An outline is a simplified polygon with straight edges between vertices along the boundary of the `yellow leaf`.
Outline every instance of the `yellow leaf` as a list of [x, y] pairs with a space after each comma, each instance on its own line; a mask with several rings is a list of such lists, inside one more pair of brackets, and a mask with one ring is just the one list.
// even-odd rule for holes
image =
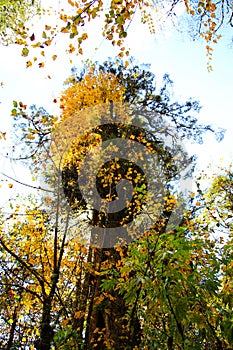
[[13, 184], [9, 183], [8, 186], [10, 188], [14, 187], [13, 186]]
[[53, 55], [52, 58], [55, 62], [55, 59], [56, 61], [57, 55]]
[[32, 62], [31, 61], [27, 61], [26, 64], [27, 69], [28, 67], [32, 66]]
[[75, 47], [71, 44], [69, 46], [69, 53], [71, 53], [75, 51]]
[[33, 48], [40, 47], [42, 45], [41, 42], [37, 42], [37, 43], [32, 45]]
[[39, 68], [43, 68], [44, 66], [44, 62], [40, 62], [42, 63], [39, 63]]
[[22, 45], [23, 44], [23, 40], [21, 39], [16, 39], [16, 43], [20, 45]]

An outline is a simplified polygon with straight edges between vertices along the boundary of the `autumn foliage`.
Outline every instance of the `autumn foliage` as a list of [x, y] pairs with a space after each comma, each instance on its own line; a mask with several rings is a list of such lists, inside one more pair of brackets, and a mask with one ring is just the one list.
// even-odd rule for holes
[[[118, 57], [125, 57], [129, 55], [130, 46], [128, 48], [127, 36], [132, 21], [136, 21], [137, 16], [148, 27], [151, 34], [156, 35], [160, 29], [166, 27], [165, 23], [170, 20], [174, 27], [178, 24], [180, 29], [186, 31], [185, 24], [186, 18], [193, 29], [191, 34], [195, 37], [200, 37], [204, 39], [208, 58], [208, 68], [211, 69], [211, 62], [214, 44], [218, 42], [221, 37], [221, 31], [224, 26], [232, 26], [232, 4], [227, 1], [218, 2], [210, 0], [195, 2], [185, 0], [161, 2], [114, 0], [107, 3], [103, 1], [78, 1], [66, 0], [58, 9], [54, 6], [46, 9], [41, 8], [41, 4], [36, 1], [15, 1], [14, 5], [9, 1], [4, 1], [1, 5], [1, 25], [2, 33], [1, 38], [3, 43], [13, 42], [22, 46], [22, 56], [27, 57], [26, 66], [31, 67], [36, 61], [40, 68], [44, 67], [47, 48], [51, 46], [59, 37], [69, 39], [67, 43], [67, 52], [70, 54], [83, 55], [84, 45], [89, 36], [88, 25], [101, 21], [103, 37], [110, 41], [112, 45], [118, 47]], [[46, 18], [44, 26], [38, 31], [33, 22], [41, 21]], [[50, 52], [49, 55], [53, 62], [57, 59], [58, 52]], [[57, 17], [57, 22], [54, 26], [53, 16]], [[36, 53], [33, 53], [34, 48]]]
[[[171, 225], [170, 218], [173, 212], [181, 207], [183, 194], [176, 191], [177, 171], [181, 165], [189, 165], [191, 161], [186, 152], [174, 145], [166, 148], [157, 135], [163, 130], [175, 130], [181, 139], [191, 138], [198, 143], [206, 131], [212, 131], [211, 127], [199, 124], [197, 114], [199, 107], [196, 101], [190, 100], [181, 104], [174, 100], [170, 93], [171, 82], [167, 74], [160, 89], [156, 88], [154, 76], [147, 67], [133, 64], [127, 67], [121, 62], [108, 61], [94, 66], [87, 66], [82, 74], [75, 72], [68, 80], [67, 89], [60, 94], [61, 116], [50, 116], [44, 109], [28, 108], [22, 103], [14, 103], [12, 115], [17, 133], [18, 141], [15, 155], [32, 169], [36, 181], [43, 175], [43, 183], [25, 184], [35, 191], [33, 196], [17, 198], [10, 202], [9, 207], [1, 210], [0, 242], [1, 268], [1, 289], [0, 340], [2, 349], [36, 349], [41, 350], [64, 349], [162, 349], [201, 349], [231, 349], [232, 334], [232, 173], [230, 169], [216, 177], [211, 188], [205, 192], [201, 187], [201, 177], [196, 182], [197, 193], [192, 192], [188, 194], [178, 223]], [[163, 210], [153, 217], [153, 210], [144, 214], [152, 216], [152, 225], [133, 241], [103, 249], [87, 244], [87, 221], [91, 218], [95, 226], [99, 223], [89, 207], [79, 201], [77, 189], [72, 183], [76, 181], [81, 159], [91, 152], [95, 155], [95, 147], [110, 135], [141, 142], [149, 151], [157, 153], [163, 167], [149, 163], [157, 176], [159, 170], [164, 170]], [[102, 168], [97, 177], [97, 185], [101, 186], [103, 198], [110, 201], [117, 193], [108, 193], [125, 174], [135, 187], [135, 201], [142, 211], [147, 201], [152, 209], [152, 202], [147, 200], [147, 186], [142, 173], [129, 162], [115, 161], [107, 163], [112, 170]], [[142, 134], [140, 129], [112, 123], [104, 128], [93, 128], [96, 106], [108, 105], [108, 117], [112, 114], [111, 103], [127, 102], [140, 117], [146, 131], [149, 124], [151, 132]], [[63, 132], [70, 119], [79, 126], [79, 131], [87, 130], [70, 143], [66, 143], [69, 135]], [[224, 228], [226, 237], [214, 237], [219, 227]], [[77, 202], [66, 203], [71, 199], [69, 189]], [[63, 154], [63, 144], [72, 146]], [[166, 129], [167, 119], [171, 122], [172, 129]], [[68, 189], [64, 196], [64, 182]], [[67, 127], [72, 136], [73, 129]], [[126, 165], [132, 168], [125, 171]], [[153, 182], [159, 178], [154, 175]]]

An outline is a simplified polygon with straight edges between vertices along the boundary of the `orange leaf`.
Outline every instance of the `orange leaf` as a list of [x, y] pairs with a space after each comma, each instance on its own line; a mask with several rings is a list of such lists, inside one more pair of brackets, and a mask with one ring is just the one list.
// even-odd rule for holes
[[82, 35], [82, 39], [85, 40], [88, 38], [88, 34], [87, 33], [83, 33]]
[[62, 33], [69, 33], [69, 30], [65, 27], [64, 26], [61, 30]]
[[50, 46], [52, 41], [50, 40], [46, 40], [45, 43], [46, 46]]

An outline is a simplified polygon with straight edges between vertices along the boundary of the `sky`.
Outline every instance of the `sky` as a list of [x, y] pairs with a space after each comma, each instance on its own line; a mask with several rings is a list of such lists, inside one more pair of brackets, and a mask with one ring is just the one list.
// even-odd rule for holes
[[[174, 82], [174, 95], [178, 101], [191, 97], [199, 100], [202, 107], [199, 117], [200, 122], [227, 129], [222, 143], [217, 143], [213, 135], [206, 135], [204, 145], [184, 145], [191, 153], [195, 152], [198, 156], [198, 171], [203, 170], [211, 172], [210, 167], [214, 168], [219, 164], [229, 164], [233, 158], [232, 142], [233, 128], [232, 108], [233, 56], [233, 45], [231, 41], [233, 36], [230, 30], [224, 30], [222, 38], [214, 48], [213, 59], [213, 72], [207, 72], [207, 61], [204, 40], [194, 41], [183, 33], [177, 32], [168, 22], [161, 32], [151, 35], [146, 26], [141, 24], [136, 17], [128, 30], [127, 42], [130, 47], [130, 53], [140, 63], [151, 63], [151, 69], [155, 74], [159, 83], [166, 72]], [[13, 100], [22, 101], [28, 105], [34, 104], [45, 107], [51, 113], [58, 113], [57, 106], [52, 102], [64, 88], [63, 82], [69, 75], [72, 66], [81, 66], [83, 61], [88, 58], [94, 60], [102, 61], [116, 55], [116, 50], [101, 35], [100, 25], [97, 20], [88, 30], [89, 37], [84, 46], [84, 56], [74, 57], [71, 65], [69, 61], [70, 57], [64, 53], [64, 49], [66, 40], [64, 34], [48, 49], [59, 56], [54, 63], [47, 59], [45, 68], [39, 68], [37, 64], [29, 68], [25, 68], [26, 60], [20, 54], [22, 48], [15, 45], [10, 45], [6, 47], [0, 46], [0, 81], [5, 84], [0, 90], [0, 130], [7, 132], [8, 137], [11, 132], [11, 120], [10, 114]], [[18, 178], [24, 176], [25, 180], [29, 179], [30, 175], [25, 175], [24, 169], [12, 164], [2, 158], [1, 163], [2, 171]], [[6, 189], [4, 198], [7, 200], [10, 192]], [[34, 25], [39, 27], [44, 23], [40, 21]], [[53, 20], [57, 21], [58, 12]], [[5, 145], [2, 141], [0, 145]]]

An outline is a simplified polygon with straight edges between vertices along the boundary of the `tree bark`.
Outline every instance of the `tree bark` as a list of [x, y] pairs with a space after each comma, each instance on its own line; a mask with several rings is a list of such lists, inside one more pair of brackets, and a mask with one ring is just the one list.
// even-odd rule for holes
[[17, 307], [15, 307], [14, 310], [12, 320], [13, 318], [13, 321], [10, 329], [9, 340], [8, 339], [6, 350], [11, 350], [13, 345], [15, 331], [18, 319], [17, 321]]
[[35, 343], [35, 346], [37, 350], [50, 350], [53, 339], [53, 330], [50, 323], [51, 323], [51, 310], [52, 306], [50, 297], [44, 300], [42, 316], [41, 324], [40, 337], [39, 341]]
[[[98, 270], [97, 273], [93, 278], [94, 292], [92, 298], [92, 306], [90, 312], [89, 323], [87, 328], [86, 341], [86, 350], [90, 350], [94, 348], [98, 350], [105, 350], [109, 348], [120, 350], [132, 349], [136, 346], [140, 346], [141, 332], [140, 324], [138, 319], [135, 314], [130, 322], [131, 330], [129, 331], [126, 317], [128, 308], [122, 295], [116, 290], [109, 291], [108, 296], [99, 304], [98, 299], [104, 294], [101, 290], [101, 281], [107, 277], [98, 275]], [[100, 269], [99, 268], [104, 261], [108, 260], [113, 266], [121, 259], [118, 252], [113, 248], [103, 250], [99, 249], [95, 251], [95, 268]]]

